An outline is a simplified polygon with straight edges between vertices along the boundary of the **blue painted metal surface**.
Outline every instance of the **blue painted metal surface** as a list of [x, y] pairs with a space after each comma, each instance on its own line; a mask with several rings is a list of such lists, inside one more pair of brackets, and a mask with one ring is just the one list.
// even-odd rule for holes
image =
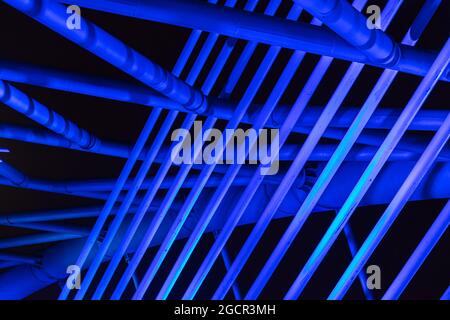
[[[173, 69], [169, 72], [117, 38], [83, 17], [80, 30], [69, 30], [66, 25], [66, 1], [46, 0], [4, 0], [2, 1], [137, 80], [142, 84], [6, 60], [0, 60], [0, 102], [24, 115], [42, 127], [1, 123], [0, 139], [100, 155], [125, 160], [120, 173], [112, 179], [70, 180], [34, 179], [16, 168], [12, 155], [5, 154], [0, 161], [0, 185], [93, 200], [104, 205], [0, 214], [0, 225], [10, 228], [32, 230], [36, 233], [0, 238], [0, 299], [22, 299], [66, 277], [66, 266], [74, 264], [83, 269], [82, 288], [74, 293], [64, 285], [58, 299], [143, 299], [149, 297], [159, 299], [205, 297], [201, 290], [210, 292], [206, 298], [255, 299], [261, 296], [306, 224], [314, 217], [333, 211], [332, 221], [305, 263], [294, 261], [298, 272], [286, 276], [284, 299], [299, 299], [343, 230], [350, 261], [328, 298], [343, 299], [357, 276], [365, 298], [373, 300], [379, 296], [368, 288], [364, 268], [408, 201], [450, 199], [450, 150], [447, 143], [450, 133], [449, 102], [441, 99], [439, 109], [421, 108], [438, 84], [448, 90], [450, 50], [450, 39], [440, 49], [426, 50], [414, 48], [436, 13], [443, 8], [440, 0], [425, 0], [400, 44], [389, 35], [388, 25], [402, 24], [395, 16], [403, 7], [403, 0], [389, 0], [383, 8], [381, 29], [369, 29], [363, 13], [368, 1], [320, 0], [268, 1], [262, 10], [257, 0], [197, 1], [162, 0], [117, 2], [110, 0], [93, 1], [73, 0], [73, 4], [103, 12], [193, 29]], [[236, 163], [224, 165], [217, 162], [233, 137], [226, 137], [210, 163], [173, 163], [172, 155], [181, 151], [181, 143], [171, 138], [175, 129], [194, 130], [195, 120], [204, 120], [203, 128], [237, 129], [251, 127], [259, 133], [264, 128], [278, 128], [279, 147], [272, 156], [279, 156], [280, 170], [274, 177], [261, 174], [265, 166]], [[143, 104], [149, 111], [146, 121], [133, 145], [101, 138], [68, 119], [61, 110], [57, 113], [21, 89], [23, 84], [127, 103], [127, 109]], [[449, 202], [444, 208], [381, 299], [399, 299], [432, 250], [445, 236], [449, 221]], [[276, 245], [251, 275], [250, 286], [245, 291], [239, 280], [276, 220], [287, 218], [288, 228], [270, 240]], [[378, 108], [403, 72], [418, 76], [420, 82], [405, 107]], [[349, 223], [355, 211], [381, 204], [388, 207], [361, 245]], [[365, 65], [383, 70], [371, 91], [369, 84], [361, 107], [342, 107], [366, 70]], [[309, 101], [339, 73], [331, 73], [337, 60], [350, 61], [325, 106], [311, 106]], [[201, 133], [193, 139], [188, 149], [195, 160], [201, 158], [206, 141]], [[306, 70], [309, 53], [320, 57], [302, 86], [296, 85], [296, 76]], [[251, 229], [232, 254], [228, 244], [243, 225]], [[33, 253], [14, 253], [9, 250], [58, 242]], [[250, 140], [237, 148], [245, 159], [257, 141]], [[285, 103], [282, 98], [295, 86], [296, 98], [293, 104]], [[298, 21], [304, 9], [312, 15], [310, 24]], [[226, 269], [212, 282], [211, 275], [219, 263]], [[206, 249], [202, 249], [211, 232], [215, 236]], [[285, 18], [280, 15], [281, 6], [289, 6]], [[94, 219], [81, 225], [72, 220]], [[180, 135], [178, 140], [187, 142], [187, 136]], [[448, 299], [448, 291], [437, 298]]]

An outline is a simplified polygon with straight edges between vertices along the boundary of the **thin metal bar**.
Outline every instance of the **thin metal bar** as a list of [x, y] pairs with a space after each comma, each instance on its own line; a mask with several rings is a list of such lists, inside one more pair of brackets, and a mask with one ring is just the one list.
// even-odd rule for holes
[[[168, 294], [194, 249], [205, 229], [212, 217], [229, 186], [233, 176], [238, 173], [240, 166], [233, 166], [227, 172], [217, 190], [198, 222], [188, 241], [184, 247], [157, 298], [161, 300], [161, 293], [165, 290]], [[143, 279], [140, 287], [136, 292], [132, 299], [140, 299], [143, 295], [163, 261], [167, 252], [173, 243], [175, 236], [181, 229], [200, 193], [211, 169], [207, 167], [205, 173], [205, 178], [200, 180], [197, 188], [193, 188], [183, 208], [179, 213], [160, 249]], [[267, 73], [281, 49], [277, 47], [271, 47], [266, 54], [255, 75], [252, 80], [248, 89], [239, 103], [238, 107], [246, 109], [253, 99]], [[277, 93], [270, 96], [267, 103], [259, 115], [255, 125], [256, 130], [263, 127], [265, 122], [272, 111], [281, 95], [276, 89]], [[275, 86], [284, 92], [285, 82], [292, 77], [295, 71], [302, 59], [301, 55], [287, 63], [293, 68], [287, 71], [283, 71], [281, 79]], [[295, 19], [300, 15], [301, 9], [294, 5], [288, 15], [288, 19]], [[265, 12], [272, 15], [276, 10], [280, 3], [278, 1], [274, 5], [271, 1]], [[232, 87], [226, 85], [225, 89], [229, 90], [225, 94], [231, 93]], [[254, 43], [248, 43], [247, 46], [254, 50]], [[235, 127], [242, 117], [240, 115], [233, 126]], [[228, 142], [227, 140], [223, 145], [225, 146]], [[224, 152], [222, 147], [220, 153]], [[242, 67], [239, 63], [237, 66]]]
[[[221, 256], [226, 270], [228, 270], [231, 265], [231, 262], [229, 254], [227, 248], [224, 248], [221, 252]], [[233, 283], [232, 287], [232, 291], [236, 300], [241, 300], [242, 298], [241, 292], [238, 285], [237, 281]], [[216, 238], [218, 234], [217, 230], [215, 233], [214, 231], [214, 235]]]
[[436, 245], [447, 229], [450, 223], [450, 201], [449, 201], [439, 215], [424, 237], [393, 282], [382, 298], [384, 300], [397, 300], [410, 282], [434, 247]]
[[[0, 79], [14, 82], [87, 95], [101, 98], [170, 110], [185, 111], [182, 106], [164, 97], [161, 97], [143, 85], [135, 85], [127, 82], [93, 77], [92, 75], [83, 75], [6, 60], [0, 60]], [[438, 108], [434, 110], [422, 110], [415, 118], [409, 129], [421, 131], [437, 131], [445, 116], [445, 111]], [[384, 107], [376, 111], [367, 124], [365, 128], [374, 129], [390, 129], [394, 123], [400, 112], [398, 106]], [[214, 116], [220, 119], [229, 120], [233, 114], [235, 102], [227, 100], [220, 99], [210, 101], [207, 112], [200, 112], [196, 110], [188, 112], [208, 116]], [[252, 45], [248, 45], [240, 56], [235, 68], [229, 78], [226, 86], [221, 94], [221, 98], [228, 98], [231, 94], [230, 90], [236, 85], [238, 71], [247, 64], [256, 47]], [[308, 129], [316, 123], [323, 106], [309, 106], [299, 119], [292, 131], [301, 133], [300, 128]], [[337, 128], [348, 128], [360, 108], [353, 106], [347, 106], [338, 112], [328, 127]], [[267, 122], [267, 127], [278, 127], [293, 106], [280, 104]], [[242, 122], [252, 124], [255, 120], [255, 112], [250, 112], [243, 118]], [[251, 106], [251, 110], [259, 110], [263, 107], [256, 104]], [[118, 155], [127, 150], [120, 150], [123, 145], [114, 144], [118, 149]], [[226, 44], [231, 49], [235, 44], [229, 40]], [[208, 77], [216, 78], [217, 74], [211, 72]], [[102, 150], [107, 147], [99, 143], [98, 149]], [[204, 82], [212, 83], [209, 79]], [[223, 59], [217, 59], [218, 63]], [[28, 129], [31, 133], [34, 129]]]
[[343, 227], [348, 220], [367, 191], [389, 156], [389, 155], [403, 135], [411, 121], [426, 99], [450, 60], [450, 40], [448, 40], [429, 72], [419, 86], [390, 132], [352, 191], [329, 228], [313, 253], [297, 279], [294, 283], [286, 296], [287, 299], [292, 299], [298, 297], [298, 294], [316, 269], [338, 236]]
[[361, 270], [363, 266], [372, 254], [399, 214], [406, 203], [425, 175], [430, 169], [434, 163], [434, 160], [445, 145], [450, 135], [450, 113], [440, 129], [433, 138], [428, 147], [414, 167], [389, 205], [378, 222], [369, 235], [357, 254], [354, 258], [330, 295], [330, 299], [338, 299], [342, 298], [352, 283], [353, 276], [357, 270]]
[[23, 263], [15, 261], [14, 262], [12, 261], [0, 261], [0, 269], [5, 269], [17, 266], [23, 265]]
[[[145, 213], [145, 207], [149, 205], [153, 199], [161, 183], [168, 171], [171, 165], [171, 153], [167, 153], [167, 158], [163, 163], [159, 170], [155, 179], [156, 183], [149, 189], [142, 203], [128, 229], [120, 245], [101, 280], [93, 297], [95, 299], [99, 299], [103, 293], [114, 271], [117, 267], [121, 257], [125, 251], [138, 227]], [[134, 270], [137, 266], [145, 251], [145, 247], [149, 245], [151, 240], [170, 206], [174, 198], [174, 196], [181, 186], [189, 171], [191, 166], [183, 166], [176, 178], [172, 188], [168, 192], [163, 202], [163, 204], [157, 212], [144, 238], [145, 240], [140, 244], [122, 277], [121, 281], [118, 286], [124, 283], [124, 287], [134, 273]], [[188, 83], [193, 83], [196, 79], [201, 69], [199, 66], [203, 65], [217, 40], [217, 35], [209, 35], [201, 54], [196, 60], [192, 69], [188, 77]], [[186, 123], [191, 122], [186, 128], [191, 127], [196, 115], [188, 115], [186, 119]], [[207, 122], [211, 128], [214, 124], [216, 118], [210, 117]], [[234, 5], [236, 1], [229, 1], [228, 5]], [[221, 68], [222, 66], [215, 65], [216, 68]], [[210, 92], [204, 88], [203, 92]], [[78, 296], [81, 297], [80, 291]], [[210, 80], [215, 82], [215, 79]], [[199, 137], [201, 142], [202, 137]]]
[[[0, 215], [0, 224], [4, 225], [24, 223], [39, 222], [65, 220], [80, 219], [96, 217], [101, 213], [103, 207], [82, 207], [80, 208], [76, 208], [55, 210], [41, 211], [24, 212], [8, 214], [4, 214]], [[110, 214], [115, 215], [117, 212], [118, 208], [119, 207], [115, 206]], [[150, 208], [154, 211], [158, 208], [158, 203], [155, 203], [156, 204]], [[131, 212], [135, 211], [136, 207], [134, 207]]]
[[[360, 112], [355, 119], [328, 163], [321, 173], [319, 177], [300, 208], [277, 246], [266, 264], [249, 291], [248, 298], [253, 298], [257, 297], [267, 282], [286, 252], [290, 244], [301, 229], [303, 225], [318, 202], [323, 193], [352, 147], [367, 122], [384, 96], [398, 72], [390, 70], [385, 70], [364, 104]], [[408, 44], [415, 44], [408, 42], [407, 38], [404, 38]], [[307, 285], [305, 280], [304, 285]]]
[[[352, 229], [349, 222], [344, 228], [344, 231], [345, 237], [347, 241], [352, 258], [355, 256], [358, 250], [358, 245], [352, 230]], [[374, 300], [373, 294], [372, 293], [369, 289], [367, 285], [367, 279], [366, 274], [362, 271], [358, 273], [358, 278], [360, 282], [361, 286], [361, 288], [367, 300]]]
[[[81, 268], [84, 264], [89, 254], [96, 242], [98, 237], [120, 194], [122, 189], [130, 174], [137, 160], [138, 156], [141, 152], [159, 116], [161, 109], [155, 109], [149, 117], [140, 135], [137, 140], [135, 145], [119, 176], [115, 186], [106, 202], [93, 227], [91, 232], [75, 264]], [[65, 285], [58, 299], [63, 300], [67, 298], [69, 290]]]
[[89, 235], [90, 231], [89, 227], [84, 227], [66, 223], [62, 224], [58, 223], [40, 222], [35, 222], [31, 223], [15, 223], [5, 224], [8, 226], [22, 228], [43, 231], [61, 233], [67, 233], [81, 236], [86, 237]]
[[0, 81], [0, 101], [16, 111], [21, 113], [32, 120], [61, 135], [85, 149], [89, 149], [96, 143], [95, 138], [91, 134], [74, 123], [66, 119], [62, 116], [32, 98], [28, 95], [11, 85], [1, 80]]
[[[210, 176], [215, 167], [215, 163], [212, 165], [207, 165], [201, 173], [198, 179], [199, 183], [194, 186], [190, 193], [188, 198], [185, 202], [184, 207], [185, 207], [197, 199], [196, 195], [200, 192], [204, 185], [202, 181], [206, 182]], [[251, 97], [248, 97], [246, 101], [239, 103], [234, 116], [231, 121], [227, 124], [227, 128], [235, 129], [245, 114], [251, 101]], [[139, 254], [135, 254], [136, 260], [134, 263], [134, 268], [136, 268], [142, 257], [146, 249], [154, 235], [159, 224], [155, 224], [150, 226], [147, 233], [148, 237], [146, 242], [138, 249]], [[113, 299], [117, 298], [122, 294], [126, 284], [129, 279], [130, 270], [128, 274], [125, 273], [118, 285], [113, 295]], [[224, 64], [218, 62], [228, 57], [231, 51], [229, 46], [224, 48], [213, 66], [222, 68]], [[256, 1], [249, 1], [246, 6], [246, 10], [253, 10], [256, 4]], [[255, 87], [249, 92], [255, 92], [261, 83], [256, 83], [252, 86]], [[213, 87], [206, 82], [203, 90], [207, 89], [209, 90]], [[148, 275], [142, 279], [140, 286], [148, 281]], [[217, 79], [208, 76], [207, 80], [214, 81]], [[137, 293], [141, 294], [141, 291], [138, 289], [133, 297], [134, 299]], [[223, 145], [224, 146], [230, 141], [225, 141]], [[211, 74], [219, 75], [213, 71], [212, 71]], [[264, 77], [266, 75], [259, 75], [260, 77]], [[218, 153], [223, 153], [223, 147], [222, 150]], [[216, 155], [217, 158], [220, 155]]]
[[[224, 278], [213, 296], [215, 299], [223, 297], [229, 289], [230, 285], [234, 281], [253, 251], [253, 250], [266, 229], [270, 222], [292, 185], [295, 179], [305, 164], [321, 137], [327, 126], [340, 106], [364, 66], [357, 63], [352, 63], [332, 97], [317, 122], [316, 126], [314, 126], [290, 167], [287, 173], [278, 187], [269, 203], [266, 207], [252, 231], [236, 257], [231, 268]], [[229, 231], [224, 227], [224, 241], [227, 240], [237, 222], [237, 220]], [[246, 199], [245, 200], [248, 206], [249, 200]], [[389, 6], [394, 5], [390, 1]], [[389, 21], [393, 17], [387, 17]]]
[[[166, 135], [159, 135], [160, 139], [153, 145], [144, 164], [140, 169], [136, 178], [133, 183], [133, 186], [127, 194], [127, 201], [120, 209], [113, 222], [113, 226], [108, 231], [105, 240], [95, 258], [88, 271], [87, 278], [83, 281], [88, 284], [84, 288], [89, 287], [89, 284], [92, 280], [104, 256], [122, 221], [134, 198], [158, 151], [161, 146], [163, 139]], [[200, 32], [195, 30], [191, 34], [191, 35], [187, 43], [174, 68], [174, 74], [179, 75], [183, 69], [200, 36]], [[171, 111], [165, 120], [162, 128], [163, 132], [165, 129], [169, 130], [178, 115], [178, 111]], [[80, 291], [76, 294], [76, 299], [79, 299], [83, 297], [86, 291]], [[139, 210], [148, 210], [149, 205], [143, 206], [142, 204], [138, 209], [137, 213], [139, 214]], [[188, 116], [185, 123], [193, 122], [194, 116], [190, 117]]]

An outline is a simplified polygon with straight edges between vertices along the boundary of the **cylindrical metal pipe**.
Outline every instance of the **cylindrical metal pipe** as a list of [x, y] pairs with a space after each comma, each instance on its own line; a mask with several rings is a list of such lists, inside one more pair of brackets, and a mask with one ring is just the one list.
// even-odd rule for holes
[[16, 185], [21, 185], [26, 179], [25, 175], [4, 161], [0, 159], [0, 176], [4, 177], [13, 184]]
[[341, 0], [293, 0], [296, 2], [348, 42], [366, 55], [370, 60], [388, 67], [396, 64], [401, 57], [399, 45], [395, 42], [381, 30], [375, 28], [371, 29], [367, 28], [366, 24], [367, 18], [347, 1]]
[[81, 19], [81, 25], [80, 29], [70, 30], [66, 24], [67, 15], [65, 6], [54, 1], [42, 0], [5, 0], [6, 3], [19, 10], [53, 30], [69, 40], [75, 43], [106, 61], [152, 88], [184, 106], [188, 110], [204, 110], [208, 107], [206, 98], [202, 93], [162, 68], [158, 65], [97, 26], [85, 19]]
[[[71, 73], [51, 68], [47, 68], [6, 60], [0, 60], [0, 79], [58, 90], [88, 95], [113, 100], [178, 111], [187, 111], [182, 105], [161, 96], [157, 93], [143, 86], [122, 81], [100, 78], [90, 75]], [[421, 110], [408, 129], [424, 131], [437, 131], [445, 118], [445, 110]], [[385, 107], [376, 111], [367, 124], [368, 129], [390, 129], [400, 113], [401, 108], [395, 107], [389, 108]], [[204, 112], [194, 111], [198, 114], [214, 116], [220, 119], [228, 120], [232, 117], [236, 103], [219, 99], [211, 99], [208, 109]], [[358, 112], [360, 107], [350, 106], [341, 109], [330, 124], [331, 128], [347, 128]], [[310, 106], [304, 111], [296, 125], [293, 132], [299, 132], [299, 127], [311, 127], [316, 123], [323, 106]], [[267, 127], [279, 127], [293, 106], [287, 105], [279, 105], [267, 122]], [[243, 122], [253, 124], [257, 113], [263, 106], [254, 105], [250, 108], [257, 111], [250, 112], [243, 118]]]
[[[67, 266], [73, 264], [85, 240], [81, 239], [74, 239], [51, 247], [42, 254], [42, 268], [33, 269], [17, 267], [0, 274], [0, 299], [21, 299], [36, 291], [64, 278]], [[368, 193], [368, 200], [361, 205], [379, 204], [389, 202], [396, 191], [396, 186], [400, 185], [415, 163], [408, 161], [408, 165], [397, 163], [388, 164], [373, 186], [375, 190]], [[26, 214], [16, 213], [5, 216], [0, 216], [0, 224], [27, 223], [31, 222], [94, 217], [101, 211], [101, 207], [95, 208], [83, 208], [51, 211], [47, 212], [31, 212]], [[415, 200], [436, 197], [446, 198], [450, 197], [447, 183], [450, 176], [450, 165], [438, 165], [427, 176], [426, 181], [422, 182], [411, 199]], [[353, 174], [348, 184], [341, 183], [348, 180], [348, 173], [353, 171], [354, 164], [350, 163], [341, 169], [336, 182], [331, 184], [325, 194], [327, 200], [320, 203], [317, 211], [325, 211], [338, 208], [345, 201], [345, 196], [351, 190], [353, 181], [358, 179], [359, 172]], [[0, 248], [37, 243], [45, 243], [80, 237], [79, 235], [57, 234], [46, 233], [12, 239], [0, 242]], [[273, 193], [273, 186], [266, 186], [265, 192], [259, 192], [255, 200], [256, 205], [250, 207], [239, 223], [239, 225], [254, 223], [260, 215], [260, 209], [267, 205], [269, 195]], [[306, 195], [301, 189], [291, 193], [275, 216], [275, 219], [292, 216]], [[221, 229], [226, 221], [228, 208], [224, 206], [213, 219], [207, 228], [207, 232]], [[145, 232], [145, 227], [151, 221], [152, 215], [149, 215], [142, 224], [127, 252], [133, 252], [136, 248]], [[194, 211], [193, 218], [188, 220], [186, 225], [179, 234], [178, 239], [189, 237], [191, 230], [196, 226], [199, 211]], [[128, 223], [124, 223], [112, 244], [105, 259], [110, 259], [115, 251]], [[161, 225], [162, 231], [157, 234], [152, 245], [159, 245], [170, 227], [170, 223]], [[237, 188], [225, 203], [233, 203], [242, 191]], [[211, 197], [210, 192], [201, 196], [200, 203]], [[387, 180], [395, 185], [391, 188], [381, 188], [386, 185]], [[170, 215], [168, 221], [172, 220], [177, 212], [175, 209]], [[46, 276], [36, 278], [36, 274], [41, 273]], [[153, 209], [157, 209], [160, 203], [155, 203]], [[98, 244], [91, 254], [94, 257]], [[364, 170], [362, 163], [358, 171]], [[433, 177], [441, 177], [437, 180]]]
[[83, 148], [90, 149], [96, 142], [95, 137], [85, 130], [80, 128], [74, 123], [65, 119], [64, 117], [48, 108], [21, 91], [9, 84], [1, 80], [0, 81], [0, 101], [18, 112], [22, 113], [29, 118], [71, 141]]
[[[396, 70], [417, 75], [424, 76], [438, 54], [413, 49], [409, 46], [398, 45], [381, 32], [363, 32], [361, 26], [351, 43], [360, 47], [354, 47], [332, 32], [320, 27], [242, 11], [193, 0], [167, 0], [163, 1], [155, 0], [140, 1], [136, 0], [119, 1], [115, 0], [72, 0], [69, 4], [77, 4], [87, 8], [128, 16], [141, 19], [165, 23], [212, 32], [233, 37], [312, 53]], [[345, 10], [345, 16], [338, 21], [337, 27], [351, 29], [341, 33], [347, 37], [353, 30], [349, 18], [358, 18], [358, 22], [363, 16], [355, 16], [353, 12]], [[450, 81], [450, 75], [448, 71], [442, 75], [441, 80]], [[316, 3], [312, 0], [307, 2]], [[322, 12], [327, 13], [328, 9]], [[335, 1], [325, 1], [330, 3]], [[310, 9], [315, 8], [310, 5]], [[181, 12], [189, 14], [179, 14]]]
[[0, 260], [7, 261], [13, 261], [22, 263], [26, 264], [35, 265], [39, 264], [39, 260], [37, 257], [22, 255], [21, 254], [9, 253], [0, 252]]
[[81, 74], [73, 72], [64, 71], [54, 68], [45, 67], [8, 60], [0, 60], [0, 79], [19, 83], [23, 83], [58, 90], [71, 92], [103, 98], [132, 103], [155, 107], [174, 109], [181, 111], [189, 111], [180, 104], [143, 85], [138, 82], [134, 83], [127, 81], [120, 81], [94, 75]]
[[384, 295], [382, 299], [385, 300], [397, 300], [424, 262], [432, 250], [446, 231], [450, 223], [450, 202], [448, 202], [444, 208], [419, 244], [402, 269]]

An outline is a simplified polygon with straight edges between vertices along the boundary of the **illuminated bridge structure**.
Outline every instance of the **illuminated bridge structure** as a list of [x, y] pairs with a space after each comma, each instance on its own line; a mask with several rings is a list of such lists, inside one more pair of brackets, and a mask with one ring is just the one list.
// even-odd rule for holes
[[[89, 0], [1, 0], [0, 5], [2, 43], [0, 61], [0, 299], [390, 299], [407, 298], [448, 299], [450, 282], [449, 231], [450, 214], [449, 83], [450, 79], [449, 2], [437, 0], [412, 1], [322, 0], [206, 0]], [[231, 137], [216, 145], [213, 161], [176, 164], [171, 154], [181, 152], [179, 140], [189, 135], [173, 137], [175, 129], [191, 130], [199, 119], [205, 129], [279, 129], [272, 137], [279, 143], [270, 155], [278, 169], [264, 176], [271, 164], [217, 163]], [[207, 142], [198, 134], [188, 146], [193, 158], [200, 159]], [[251, 139], [235, 148], [246, 155], [257, 140]], [[377, 276], [381, 274], [381, 288], [377, 288]], [[377, 18], [375, 4], [382, 8]], [[80, 269], [80, 288], [76, 278]]]

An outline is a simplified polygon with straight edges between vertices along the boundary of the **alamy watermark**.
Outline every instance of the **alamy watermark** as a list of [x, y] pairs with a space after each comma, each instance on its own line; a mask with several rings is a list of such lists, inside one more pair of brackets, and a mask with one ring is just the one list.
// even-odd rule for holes
[[69, 290], [73, 290], [74, 289], [79, 290], [81, 287], [81, 271], [79, 266], [75, 265], [69, 265], [66, 270], [66, 273], [69, 274], [69, 275], [66, 281], [66, 286]]
[[381, 288], [381, 270], [379, 266], [377, 265], [369, 265], [366, 270], [366, 274], [368, 275], [366, 282], [367, 288], [370, 290], [380, 290]]
[[75, 5], [71, 5], [67, 7], [66, 12], [69, 16], [66, 20], [66, 25], [69, 30], [80, 30], [81, 28], [81, 10], [79, 6]]
[[171, 139], [176, 144], [171, 151], [171, 159], [173, 163], [178, 165], [183, 164], [261, 164], [260, 171], [261, 175], [275, 175], [279, 169], [279, 129], [263, 129], [257, 130], [250, 128], [244, 131], [244, 129], [225, 129], [224, 134], [219, 129], [213, 128], [204, 130], [202, 121], [194, 121], [193, 136], [188, 129], [177, 129], [172, 132]]
[[366, 25], [368, 29], [381, 29], [381, 8], [377, 5], [371, 5], [367, 7], [366, 13], [370, 15], [366, 21]]

